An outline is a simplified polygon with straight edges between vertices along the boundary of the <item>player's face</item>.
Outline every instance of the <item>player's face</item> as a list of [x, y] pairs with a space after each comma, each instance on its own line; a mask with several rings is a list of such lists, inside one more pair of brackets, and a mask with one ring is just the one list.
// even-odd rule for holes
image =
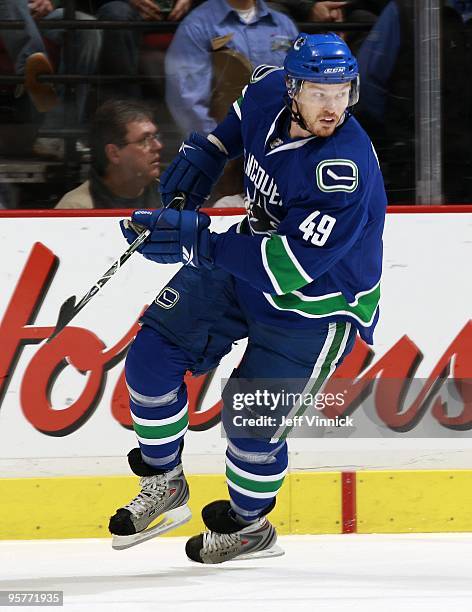
[[152, 121], [132, 121], [127, 126], [126, 144], [121, 149], [120, 159], [124, 172], [140, 178], [145, 183], [150, 182], [159, 176], [160, 172], [160, 152], [163, 147], [159, 139], [157, 126]]
[[327, 137], [332, 134], [342, 117], [348, 105], [350, 89], [350, 83], [330, 84], [321, 84], [308, 82], [304, 81], [302, 85], [301, 89], [296, 98], [300, 112], [308, 128], [308, 131], [317, 136], [322, 137]]

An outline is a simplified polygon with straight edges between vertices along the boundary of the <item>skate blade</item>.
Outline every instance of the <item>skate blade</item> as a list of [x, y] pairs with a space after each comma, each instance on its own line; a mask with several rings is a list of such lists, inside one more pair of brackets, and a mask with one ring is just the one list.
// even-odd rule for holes
[[270, 548], [263, 550], [252, 552], [254, 553], [243, 554], [233, 558], [231, 561], [248, 560], [256, 559], [269, 558], [282, 556], [286, 553], [282, 548], [277, 545], [275, 545]]
[[184, 524], [190, 520], [192, 516], [189, 506], [185, 505], [166, 512], [161, 521], [154, 526], [138, 533], [126, 536], [113, 535], [112, 544], [112, 548], [116, 550], [123, 550], [159, 536]]

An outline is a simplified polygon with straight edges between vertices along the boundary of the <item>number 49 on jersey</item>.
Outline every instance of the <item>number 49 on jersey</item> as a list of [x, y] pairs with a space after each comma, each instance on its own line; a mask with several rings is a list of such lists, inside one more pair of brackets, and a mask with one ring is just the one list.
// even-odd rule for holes
[[335, 218], [329, 215], [325, 214], [319, 219], [320, 211], [313, 211], [299, 226], [300, 231], [303, 232], [303, 239], [316, 246], [323, 246], [326, 242], [336, 222]]

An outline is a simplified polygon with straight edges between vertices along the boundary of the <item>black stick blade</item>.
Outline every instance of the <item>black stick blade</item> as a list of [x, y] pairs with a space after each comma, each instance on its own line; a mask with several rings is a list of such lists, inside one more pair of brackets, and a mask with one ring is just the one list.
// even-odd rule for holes
[[76, 297], [71, 295], [62, 305], [60, 309], [58, 318], [55, 329], [52, 334], [48, 340], [48, 342], [60, 333], [74, 317], [76, 313], [75, 308]]

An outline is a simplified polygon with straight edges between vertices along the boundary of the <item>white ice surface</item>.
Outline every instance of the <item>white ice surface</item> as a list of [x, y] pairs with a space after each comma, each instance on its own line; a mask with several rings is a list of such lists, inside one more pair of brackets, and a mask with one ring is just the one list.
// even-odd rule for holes
[[[99, 612], [149, 611], [164, 612], [214, 612], [248, 611], [287, 612], [307, 610], [337, 612], [432, 611], [451, 612], [472, 610], [472, 534], [413, 534], [397, 535], [293, 536], [280, 538], [279, 542], [287, 553], [282, 558], [232, 562], [217, 566], [204, 566], [188, 562], [184, 552], [185, 539], [177, 538], [154, 540], [124, 551], [112, 551], [109, 540], [0, 541], [0, 590], [64, 590], [64, 610]], [[57, 607], [37, 608], [21, 607], [27, 609], [62, 610]]]

